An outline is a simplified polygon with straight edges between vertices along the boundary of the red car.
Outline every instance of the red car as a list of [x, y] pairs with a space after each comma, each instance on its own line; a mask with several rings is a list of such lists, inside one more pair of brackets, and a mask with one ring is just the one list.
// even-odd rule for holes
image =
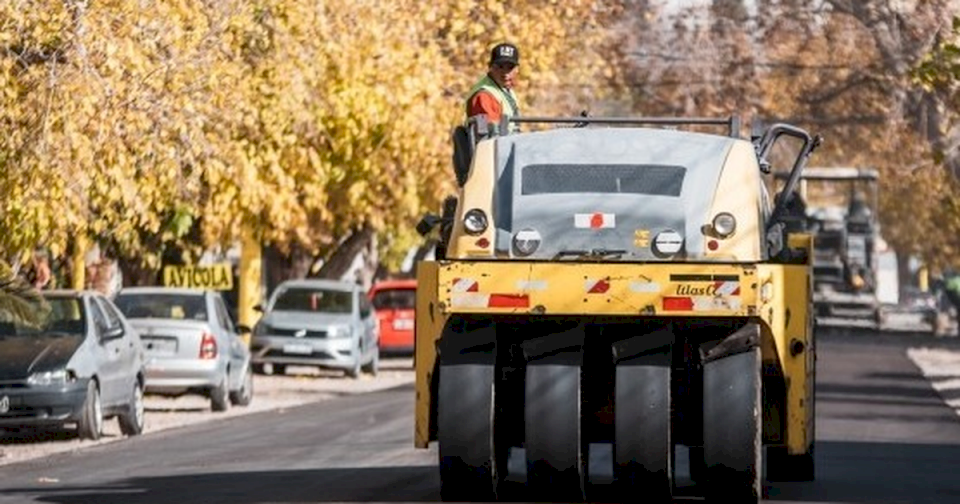
[[380, 331], [380, 348], [382, 353], [412, 354], [414, 349], [414, 312], [416, 296], [416, 280], [387, 280], [376, 283], [369, 292], [369, 296], [378, 318]]

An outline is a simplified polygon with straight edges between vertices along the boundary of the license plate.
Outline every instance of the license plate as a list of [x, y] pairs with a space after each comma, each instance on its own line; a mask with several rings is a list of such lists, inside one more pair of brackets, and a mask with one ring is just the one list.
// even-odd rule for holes
[[177, 340], [165, 338], [143, 338], [143, 344], [147, 353], [155, 355], [162, 355], [175, 354], [177, 351]]
[[11, 402], [9, 397], [4, 395], [5, 396], [0, 396], [0, 414], [8, 413], [10, 409]]
[[311, 345], [297, 344], [287, 344], [283, 346], [283, 352], [288, 354], [305, 355], [309, 355], [313, 353], [313, 349]]
[[393, 330], [412, 330], [414, 327], [414, 319], [393, 319]]

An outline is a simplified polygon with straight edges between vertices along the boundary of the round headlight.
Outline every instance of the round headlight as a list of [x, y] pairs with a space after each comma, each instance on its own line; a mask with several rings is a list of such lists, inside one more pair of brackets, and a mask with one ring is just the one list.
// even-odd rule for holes
[[534, 253], [538, 248], [541, 242], [541, 236], [538, 231], [531, 229], [524, 229], [517, 233], [514, 238], [514, 245], [516, 253], [521, 256], [528, 256]]
[[681, 250], [683, 243], [683, 237], [677, 232], [670, 230], [666, 230], [657, 234], [653, 241], [653, 247], [655, 252], [664, 255], [671, 255], [675, 254]]
[[713, 229], [720, 237], [725, 238], [733, 234], [736, 229], [736, 219], [732, 214], [725, 212], [716, 215], [713, 220]]
[[482, 233], [487, 229], [488, 223], [487, 217], [484, 212], [478, 209], [471, 209], [464, 215], [463, 222], [464, 227], [468, 233], [475, 235]]

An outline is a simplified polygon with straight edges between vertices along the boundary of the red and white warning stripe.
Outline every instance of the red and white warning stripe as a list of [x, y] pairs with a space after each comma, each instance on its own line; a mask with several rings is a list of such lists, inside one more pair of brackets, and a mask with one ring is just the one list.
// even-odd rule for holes
[[451, 307], [456, 308], [529, 308], [530, 303], [529, 295], [523, 294], [493, 294], [470, 292], [460, 292], [451, 295]]
[[451, 288], [451, 292], [478, 292], [479, 289], [478, 282], [472, 279], [466, 278], [455, 278], [452, 283]]
[[595, 229], [616, 228], [616, 215], [612, 213], [598, 213], [574, 214], [574, 222], [575, 228], [582, 229]]
[[738, 311], [741, 307], [741, 300], [739, 297], [729, 296], [724, 297], [716, 296], [690, 296], [686, 297], [663, 297], [663, 311], [686, 311], [697, 312], [720, 311]]
[[740, 296], [740, 290], [739, 281], [719, 281], [715, 283], [715, 292], [717, 295], [730, 296]]
[[725, 297], [713, 296], [693, 296], [693, 311], [724, 311], [731, 310], [736, 311], [740, 309], [741, 305], [741, 301], [739, 297], [735, 297], [729, 296]]
[[610, 288], [610, 283], [608, 279], [604, 278], [598, 279], [588, 279], [585, 281], [584, 288], [585, 292], [589, 294], [602, 294], [607, 292]]

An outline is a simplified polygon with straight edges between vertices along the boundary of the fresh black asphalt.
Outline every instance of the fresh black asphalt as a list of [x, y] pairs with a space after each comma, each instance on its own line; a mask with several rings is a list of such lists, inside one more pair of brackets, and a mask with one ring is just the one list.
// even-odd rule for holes
[[[143, 504], [330, 502], [416, 502], [440, 500], [435, 450], [417, 450], [412, 447], [414, 391], [410, 385], [401, 388], [190, 426], [21, 463], [0, 466], [0, 503]], [[818, 340], [816, 481], [808, 483], [767, 483], [764, 489], [769, 502], [800, 503], [960, 503], [960, 418], [946, 406], [905, 354], [906, 348], [929, 345], [959, 347], [957, 342], [909, 336], [848, 335], [823, 337]]]

